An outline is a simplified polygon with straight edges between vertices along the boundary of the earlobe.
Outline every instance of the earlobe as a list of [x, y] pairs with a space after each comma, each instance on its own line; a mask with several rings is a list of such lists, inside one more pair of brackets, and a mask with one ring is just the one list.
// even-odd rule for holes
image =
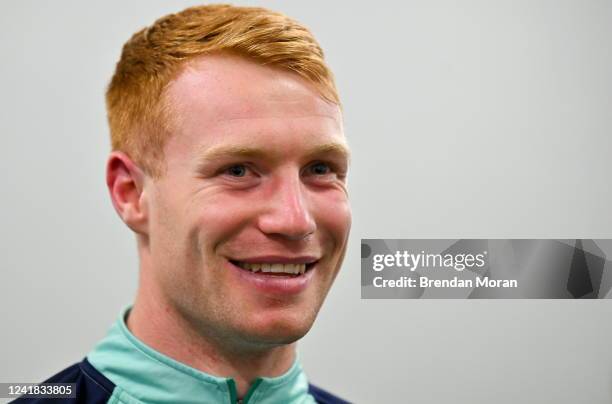
[[106, 167], [106, 181], [112, 202], [115, 209], [119, 216], [127, 226], [135, 232], [143, 235], [147, 233], [148, 210], [145, 185], [145, 178], [146, 174], [135, 164], [127, 154], [119, 151], [113, 151], [109, 156]]

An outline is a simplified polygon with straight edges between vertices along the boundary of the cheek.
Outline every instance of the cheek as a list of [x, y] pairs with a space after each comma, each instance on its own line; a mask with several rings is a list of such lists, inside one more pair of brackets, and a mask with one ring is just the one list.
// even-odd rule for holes
[[150, 213], [149, 231], [150, 239], [150, 250], [156, 260], [175, 259], [179, 257], [174, 257], [177, 253], [179, 249], [181, 239], [185, 237], [181, 230], [185, 224], [182, 222], [183, 218], [178, 215], [175, 207], [176, 202], [164, 195], [160, 193], [151, 206]]
[[166, 180], [160, 182], [152, 199], [151, 207], [150, 236], [150, 250], [152, 255], [153, 265], [167, 277], [183, 278], [187, 276], [193, 276], [190, 272], [194, 271], [200, 264], [202, 254], [200, 241], [202, 225], [202, 214], [207, 212], [200, 209], [196, 200], [190, 197], [191, 185], [169, 176]]
[[247, 202], [247, 199], [220, 195], [216, 195], [212, 197], [203, 197], [192, 204], [189, 214], [194, 217], [192, 230], [198, 234], [199, 242], [200, 246], [209, 252], [214, 251], [220, 245], [236, 236], [255, 214], [253, 211], [255, 204]]
[[330, 241], [334, 243], [336, 248], [345, 247], [352, 221], [350, 205], [348, 199], [344, 193], [336, 192], [337, 193], [320, 195], [315, 199], [314, 210], [319, 230], [330, 237]]

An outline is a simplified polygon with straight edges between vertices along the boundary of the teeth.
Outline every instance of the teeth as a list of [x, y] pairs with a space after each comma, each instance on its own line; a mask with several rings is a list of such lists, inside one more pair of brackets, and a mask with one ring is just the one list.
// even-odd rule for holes
[[238, 262], [238, 264], [241, 268], [249, 270], [253, 272], [258, 272], [260, 271], [266, 273], [270, 272], [273, 273], [286, 273], [295, 275], [304, 273], [306, 269], [306, 264], [286, 264], [274, 263], [270, 264], [266, 263], [262, 264], [253, 264], [241, 262]]

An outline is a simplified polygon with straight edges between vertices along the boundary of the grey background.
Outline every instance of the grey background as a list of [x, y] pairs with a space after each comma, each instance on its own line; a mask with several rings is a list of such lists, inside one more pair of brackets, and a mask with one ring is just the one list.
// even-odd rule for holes
[[[608, 403], [612, 401], [612, 307], [608, 301], [478, 301], [360, 300], [359, 238], [611, 238], [612, 62], [612, 3], [608, 1], [379, 1], [371, 2], [252, 2], [285, 12], [310, 26], [321, 42], [336, 73], [345, 109], [346, 130], [354, 155], [350, 186], [355, 221], [344, 268], [313, 330], [301, 343], [301, 357], [312, 381], [359, 403], [413, 402], [424, 403]], [[2, 202], [0, 212], [2, 342], [0, 349], [0, 381], [39, 381], [83, 357], [102, 336], [136, 289], [137, 261], [134, 238], [113, 212], [104, 184], [104, 164], [109, 145], [102, 95], [123, 44], [133, 32], [162, 15], [196, 3], [192, 1], [109, 1], [101, 2], [4, 0], [0, 6], [0, 110]]]

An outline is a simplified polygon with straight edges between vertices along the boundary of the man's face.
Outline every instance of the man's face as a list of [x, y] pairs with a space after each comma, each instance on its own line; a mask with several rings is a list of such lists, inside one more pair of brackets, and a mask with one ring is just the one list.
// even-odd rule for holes
[[282, 344], [295, 341], [308, 331], [340, 267], [345, 251], [351, 220], [345, 179], [348, 161], [339, 107], [323, 100], [314, 89], [296, 74], [262, 66], [235, 56], [214, 55], [196, 59], [168, 86], [167, 95], [176, 129], [164, 149], [167, 171], [161, 179], [146, 182], [150, 210], [149, 239], [151, 276], [166, 301], [200, 331], [240, 344]]

